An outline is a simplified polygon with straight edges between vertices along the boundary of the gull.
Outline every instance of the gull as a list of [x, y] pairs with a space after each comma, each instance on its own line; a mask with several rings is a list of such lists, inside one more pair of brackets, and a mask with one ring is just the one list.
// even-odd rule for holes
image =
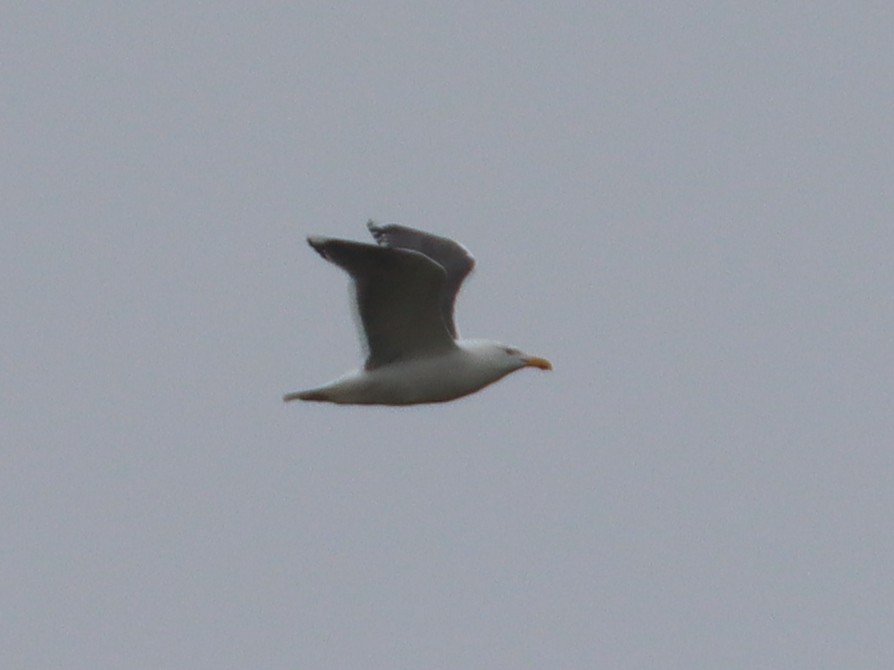
[[396, 225], [379, 225], [370, 220], [367, 226], [378, 245], [309, 235], [307, 242], [321, 257], [346, 271], [353, 281], [355, 307], [362, 327], [361, 340], [367, 355], [364, 366], [322, 386], [284, 395], [284, 401], [300, 400], [346, 404], [399, 406], [450, 401], [476, 392], [517, 370], [528, 367], [551, 371], [550, 361], [526, 354], [516, 348], [488, 340], [459, 339], [454, 319], [454, 304], [462, 283], [474, 267], [475, 261], [466, 249], [455, 241], [408, 227]]

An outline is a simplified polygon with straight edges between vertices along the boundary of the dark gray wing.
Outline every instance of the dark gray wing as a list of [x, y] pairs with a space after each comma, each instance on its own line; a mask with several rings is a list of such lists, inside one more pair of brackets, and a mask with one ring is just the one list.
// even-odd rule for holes
[[377, 243], [383, 247], [416, 251], [430, 258], [443, 267], [446, 273], [446, 279], [440, 295], [440, 306], [443, 319], [448, 331], [454, 339], [458, 337], [454, 319], [454, 305], [463, 281], [473, 269], [475, 264], [474, 259], [463, 246], [449, 239], [404, 226], [394, 225], [381, 226], [370, 220], [367, 225]]
[[455, 344], [442, 319], [439, 302], [446, 279], [445, 269], [421, 253], [410, 250], [381, 248], [374, 245], [313, 236], [308, 238], [308, 244], [324, 258], [347, 271], [354, 281], [356, 304], [366, 340], [368, 355], [365, 365], [367, 370], [399, 360], [435, 354], [455, 348]]

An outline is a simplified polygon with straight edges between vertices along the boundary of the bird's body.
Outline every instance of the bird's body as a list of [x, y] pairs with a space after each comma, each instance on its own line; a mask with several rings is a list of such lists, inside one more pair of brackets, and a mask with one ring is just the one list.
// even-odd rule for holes
[[525, 365], [502, 355], [501, 345], [489, 341], [470, 340], [458, 342], [455, 348], [443, 355], [412, 358], [369, 370], [355, 370], [321, 387], [285, 396], [285, 401], [294, 399], [324, 401], [340, 404], [371, 404], [406, 405], [449, 401], [475, 392]]
[[457, 333], [453, 317], [453, 304], [462, 282], [474, 266], [474, 260], [462, 246], [450, 240], [402, 226], [378, 226], [370, 221], [369, 229], [381, 246], [310, 236], [307, 241], [321, 256], [346, 270], [354, 281], [356, 303], [363, 329], [363, 339], [368, 355], [364, 368], [351, 372], [321, 387], [285, 395], [284, 400], [320, 401], [341, 404], [407, 405], [448, 401], [473, 393], [523, 367], [552, 368], [546, 359], [528, 356], [511, 347], [486, 340], [456, 340]]

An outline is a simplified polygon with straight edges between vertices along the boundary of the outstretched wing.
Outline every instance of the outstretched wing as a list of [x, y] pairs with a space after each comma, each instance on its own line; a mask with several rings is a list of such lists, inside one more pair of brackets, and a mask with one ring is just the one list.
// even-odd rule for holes
[[404, 226], [394, 225], [381, 226], [370, 220], [367, 225], [378, 244], [385, 248], [412, 250], [425, 255], [443, 268], [446, 274], [446, 279], [441, 290], [439, 301], [442, 318], [450, 335], [455, 339], [457, 334], [454, 318], [454, 307], [457, 295], [464, 280], [474, 268], [475, 260], [464, 247], [455, 241]]
[[356, 302], [364, 333], [369, 354], [365, 364], [366, 369], [371, 369], [402, 359], [421, 357], [446, 351], [456, 346], [441, 315], [440, 301], [446, 280], [445, 269], [425, 255], [412, 250], [383, 248], [368, 244], [313, 236], [308, 238], [309, 245], [324, 258], [345, 270], [353, 278]]

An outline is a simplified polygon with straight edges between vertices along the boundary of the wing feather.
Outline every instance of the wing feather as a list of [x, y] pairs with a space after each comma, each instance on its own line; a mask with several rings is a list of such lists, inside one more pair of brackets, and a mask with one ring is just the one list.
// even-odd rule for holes
[[344, 240], [309, 236], [308, 242], [322, 257], [345, 270], [353, 278], [356, 303], [366, 340], [368, 355], [365, 367], [371, 369], [399, 360], [440, 353], [456, 346], [442, 317], [440, 303], [447, 274], [444, 268], [425, 255], [414, 250], [387, 248]]
[[449, 239], [404, 226], [394, 225], [381, 226], [370, 220], [367, 226], [377, 243], [385, 248], [410, 250], [418, 252], [428, 257], [444, 269], [446, 276], [439, 299], [442, 317], [449, 333], [455, 340], [458, 336], [454, 315], [455, 301], [464, 280], [474, 269], [475, 262], [473, 257], [461, 244]]

